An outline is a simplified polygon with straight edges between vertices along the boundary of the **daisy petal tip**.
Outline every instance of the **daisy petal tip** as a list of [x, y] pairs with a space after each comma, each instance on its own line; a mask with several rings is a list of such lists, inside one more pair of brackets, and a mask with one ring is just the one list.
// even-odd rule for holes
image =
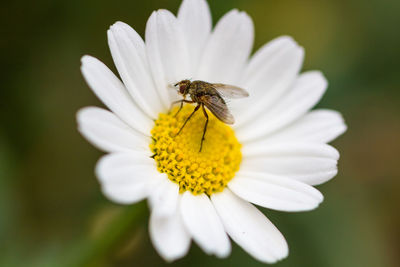
[[102, 186], [101, 190], [105, 197], [111, 201], [122, 205], [128, 205], [136, 203], [138, 200], [134, 198], [127, 196], [122, 196], [119, 194], [115, 192], [108, 187], [106, 186]]
[[278, 42], [283, 46], [292, 47], [297, 49], [298, 53], [301, 53], [301, 57], [302, 55], [304, 58], [305, 51], [304, 47], [300, 46], [296, 40], [292, 36], [288, 35], [281, 35], [270, 42]]
[[286, 258], [287, 256], [288, 258], [289, 252], [289, 247], [287, 242], [284, 238], [284, 243], [280, 249], [279, 255], [277, 257], [277, 261], [280, 261]]
[[253, 24], [253, 21], [250, 15], [245, 11], [238, 11], [239, 15], [243, 17], [241, 18], [246, 21], [247, 23], [251, 22], [249, 23]]
[[130, 27], [127, 23], [120, 21], [116, 21], [115, 23], [110, 26], [110, 28], [113, 27], [127, 27], [131, 28]]
[[318, 190], [315, 188], [311, 186], [310, 185], [309, 200], [305, 204], [303, 208], [304, 209], [299, 209], [299, 211], [307, 211], [316, 209], [319, 205], [323, 202], [324, 198], [323, 194]]
[[215, 256], [219, 258], [226, 258], [231, 254], [231, 250], [232, 250], [230, 241], [228, 240], [227, 244], [225, 246], [221, 246], [219, 250], [217, 251], [215, 251]]
[[234, 16], [239, 14], [241, 12], [237, 9], [235, 8], [231, 10], [224, 15], [223, 18]]
[[348, 127], [344, 120], [343, 121], [343, 125], [340, 135], [347, 131]]
[[180, 6], [180, 10], [181, 9], [184, 7], [191, 5], [195, 6], [194, 7], [202, 5], [207, 4], [207, 1], [203, 0], [183, 0]]
[[252, 19], [248, 13], [244, 11], [240, 11], [242, 12], [239, 12], [239, 16], [240, 15], [243, 22], [241, 22], [245, 25], [247, 25], [247, 28], [251, 29], [252, 31], [253, 36], [254, 34], [254, 24]]
[[300, 46], [296, 43], [297, 47], [298, 50], [301, 58], [304, 59], [305, 54], [305, 50], [304, 47]]
[[334, 157], [335, 160], [339, 160], [340, 156], [340, 154], [338, 150], [336, 148], [332, 147], [333, 151]]
[[92, 70], [97, 70], [103, 67], [104, 63], [103, 63], [98, 59], [90, 55], [85, 55], [81, 57], [81, 67], [80, 67], [82, 74], [83, 72], [84, 77], [86, 77], [86, 75], [94, 71]]
[[167, 263], [173, 263], [173, 262], [182, 258], [187, 254], [190, 248], [190, 242], [189, 244], [185, 249], [177, 250], [168, 250], [164, 249], [158, 245], [156, 245], [157, 243], [154, 236], [151, 235], [153, 234], [150, 234], [152, 241], [154, 247], [161, 258]]
[[76, 113], [75, 118], [76, 116], [76, 121], [78, 125], [78, 130], [81, 130], [81, 125], [85, 122], [92, 112], [93, 111], [99, 108], [95, 107], [88, 106], [86, 107], [80, 108]]
[[108, 157], [109, 159], [109, 154], [105, 154], [107, 155], [102, 156], [97, 162], [95, 166], [95, 174], [97, 178], [98, 176], [98, 180], [101, 180], [101, 177], [103, 177], [104, 171], [104, 166], [107, 159]]
[[147, 23], [153, 18], [155, 18], [153, 17], [157, 14], [157, 10], [153, 10], [150, 15], [147, 21]]
[[279, 262], [283, 260], [288, 257], [289, 253], [289, 249], [287, 244], [285, 241], [285, 246], [280, 247], [282, 248], [277, 248], [277, 249], [273, 258], [268, 258], [258, 257], [257, 259], [261, 262], [268, 264], [274, 264]]
[[162, 16], [171, 16], [175, 17], [169, 10], [165, 9], [159, 9], [156, 11], [157, 15]]
[[98, 180], [101, 183], [101, 185], [104, 180], [106, 173], [109, 168], [109, 163], [115, 154], [111, 153], [107, 154], [103, 155], [105, 156], [100, 157], [95, 166], [94, 172]]
[[324, 88], [326, 88], [328, 84], [328, 82], [325, 76], [321, 71], [317, 70], [313, 70], [305, 73], [305, 74], [309, 75], [310, 79], [314, 80], [315, 83], [317, 83], [317, 82], [322, 84]]
[[200, 34], [204, 29], [208, 34], [211, 30], [211, 21], [212, 21], [210, 9], [208, 4], [206, 0], [184, 0], [181, 4], [178, 11], [177, 16], [178, 20], [183, 24], [187, 24], [193, 31], [195, 26], [196, 28], [195, 34]]
[[[152, 13], [148, 20], [148, 24], [151, 25], [154, 23], [154, 25], [170, 25], [170, 23], [174, 23], [176, 19], [175, 15], [173, 13], [166, 9], [158, 9]], [[146, 32], [148, 26], [146, 24]]]
[[279, 41], [285, 42], [292, 43], [297, 45], [297, 43], [293, 37], [289, 35], [282, 35], [278, 37], [277, 36], [276, 40], [281, 40]]
[[81, 58], [81, 70], [83, 66], [87, 64], [91, 61], [97, 60], [95, 58], [89, 55], [83, 55]]
[[152, 12], [147, 20], [146, 24], [145, 37], [146, 35], [146, 34], [151, 24], [152, 26], [155, 22], [157, 13], [157, 11], [156, 10], [152, 11]]
[[108, 31], [107, 29], [107, 34], [110, 30], [111, 32], [117, 25], [118, 27], [118, 22], [120, 21], [117, 21], [115, 22], [109, 26]]
[[107, 33], [108, 43], [110, 47], [113, 43], [114, 42], [115, 42], [114, 38], [114, 34], [113, 31], [114, 25], [111, 25], [109, 29], [108, 28]]
[[318, 190], [315, 191], [317, 191], [316, 196], [318, 203], [318, 205], [322, 203], [324, 199], [324, 197], [322, 193]]
[[167, 263], [169, 264], [172, 263], [177, 260], [183, 257], [187, 254], [187, 252], [181, 253], [172, 254], [162, 253], [158, 250], [158, 253], [163, 260]]
[[341, 125], [339, 126], [341, 126], [339, 131], [338, 132], [338, 136], [342, 135], [342, 134], [348, 130], [348, 125], [347, 125], [345, 120], [343, 116], [340, 112], [335, 111], [337, 115], [339, 121]]
[[320, 149], [324, 156], [325, 157], [332, 159], [337, 161], [339, 159], [340, 155], [339, 151], [334, 147], [328, 144], [318, 144], [314, 147], [317, 149]]
[[84, 107], [82, 108], [81, 108], [77, 111], [75, 117], [76, 117], [76, 121], [78, 122], [79, 125], [82, 121], [83, 116], [84, 118], [86, 111], [87, 113], [88, 107]]
[[107, 36], [109, 40], [111, 36], [112, 37], [121, 27], [122, 26], [118, 23], [120, 22], [115, 22], [114, 24], [110, 25], [109, 29], [107, 31]]

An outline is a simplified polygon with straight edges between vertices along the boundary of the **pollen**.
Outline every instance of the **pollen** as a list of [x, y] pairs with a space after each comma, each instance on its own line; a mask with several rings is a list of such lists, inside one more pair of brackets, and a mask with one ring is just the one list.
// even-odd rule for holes
[[220, 121], [208, 111], [209, 121], [205, 138], [201, 152], [199, 152], [200, 145], [206, 118], [201, 110], [197, 111], [178, 135], [177, 134], [184, 122], [194, 109], [194, 105], [185, 105], [179, 113], [175, 117], [178, 107], [174, 108], [169, 114], [160, 113], [151, 132], [153, 142], [150, 144], [150, 148], [154, 155], [153, 157], [157, 164], [157, 169], [162, 173], [166, 173], [169, 179], [179, 185], [180, 193], [187, 191], [191, 191], [195, 196], [204, 193], [210, 195], [217, 192], [221, 192], [239, 169], [242, 157], [241, 150], [241, 145], [236, 138], [233, 130], [227, 125]]

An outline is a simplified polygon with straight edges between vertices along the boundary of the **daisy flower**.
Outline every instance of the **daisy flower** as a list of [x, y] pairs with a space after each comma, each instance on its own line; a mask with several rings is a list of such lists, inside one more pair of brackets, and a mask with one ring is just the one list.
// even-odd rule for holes
[[[313, 210], [322, 202], [324, 196], [313, 186], [326, 182], [337, 174], [338, 151], [327, 144], [345, 131], [346, 127], [340, 113], [330, 110], [310, 110], [321, 98], [327, 87], [327, 81], [320, 71], [300, 72], [305, 51], [291, 37], [285, 36], [274, 39], [251, 56], [254, 34], [252, 19], [245, 13], [234, 9], [222, 17], [213, 30], [209, 8], [205, 0], [184, 0], [176, 16], [166, 10], [159, 10], [152, 13], [146, 25], [145, 41], [127, 24], [118, 21], [107, 31], [110, 50], [122, 82], [103, 63], [91, 56], [83, 56], [81, 70], [89, 86], [109, 110], [96, 107], [85, 107], [78, 112], [77, 117], [80, 132], [95, 146], [108, 153], [99, 160], [95, 170], [104, 195], [112, 201], [129, 205], [147, 198], [151, 211], [149, 226], [150, 237], [155, 248], [166, 261], [174, 261], [188, 253], [192, 238], [206, 253], [220, 257], [227, 257], [231, 250], [230, 238], [258, 261], [273, 263], [288, 256], [288, 246], [282, 234], [253, 204], [270, 209], [289, 212]], [[178, 136], [177, 132], [195, 106], [187, 103], [176, 117], [177, 106], [170, 112], [170, 104], [180, 97], [170, 86], [185, 79], [230, 84], [246, 89], [250, 97], [230, 101], [230, 109], [236, 121], [232, 127], [221, 122], [208, 111], [210, 118], [202, 152], [199, 148], [205, 118], [202, 112], [196, 113]]]

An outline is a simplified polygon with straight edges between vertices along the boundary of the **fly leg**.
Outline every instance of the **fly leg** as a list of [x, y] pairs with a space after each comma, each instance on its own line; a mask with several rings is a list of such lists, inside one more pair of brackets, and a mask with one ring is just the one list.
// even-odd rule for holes
[[180, 99], [182, 100], [179, 100], [172, 102], [169, 110], [171, 111], [173, 106], [174, 105], [178, 103], [180, 103], [180, 107], [176, 114], [173, 116], [176, 117], [183, 107], [183, 103], [194, 103], [194, 101], [190, 101], [185, 99]]
[[179, 135], [186, 124], [194, 114], [200, 107], [202, 105], [198, 104], [195, 108], [194, 110], [188, 117], [185, 121], [184, 123], [178, 132], [177, 135]]
[[204, 104], [200, 104], [202, 105], [202, 109], [204, 114], [206, 118], [205, 127], [204, 125], [203, 133], [201, 141], [200, 149], [199, 152], [201, 152], [203, 144], [203, 142], [205, 139], [205, 134], [207, 129], [209, 118], [207, 113], [204, 107]]

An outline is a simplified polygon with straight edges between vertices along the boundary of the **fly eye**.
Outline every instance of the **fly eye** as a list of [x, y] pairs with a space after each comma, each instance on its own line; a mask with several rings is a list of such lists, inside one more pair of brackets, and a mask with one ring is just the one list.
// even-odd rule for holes
[[179, 88], [180, 93], [183, 94], [184, 94], [187, 86], [185, 85], [187, 84], [181, 84]]

